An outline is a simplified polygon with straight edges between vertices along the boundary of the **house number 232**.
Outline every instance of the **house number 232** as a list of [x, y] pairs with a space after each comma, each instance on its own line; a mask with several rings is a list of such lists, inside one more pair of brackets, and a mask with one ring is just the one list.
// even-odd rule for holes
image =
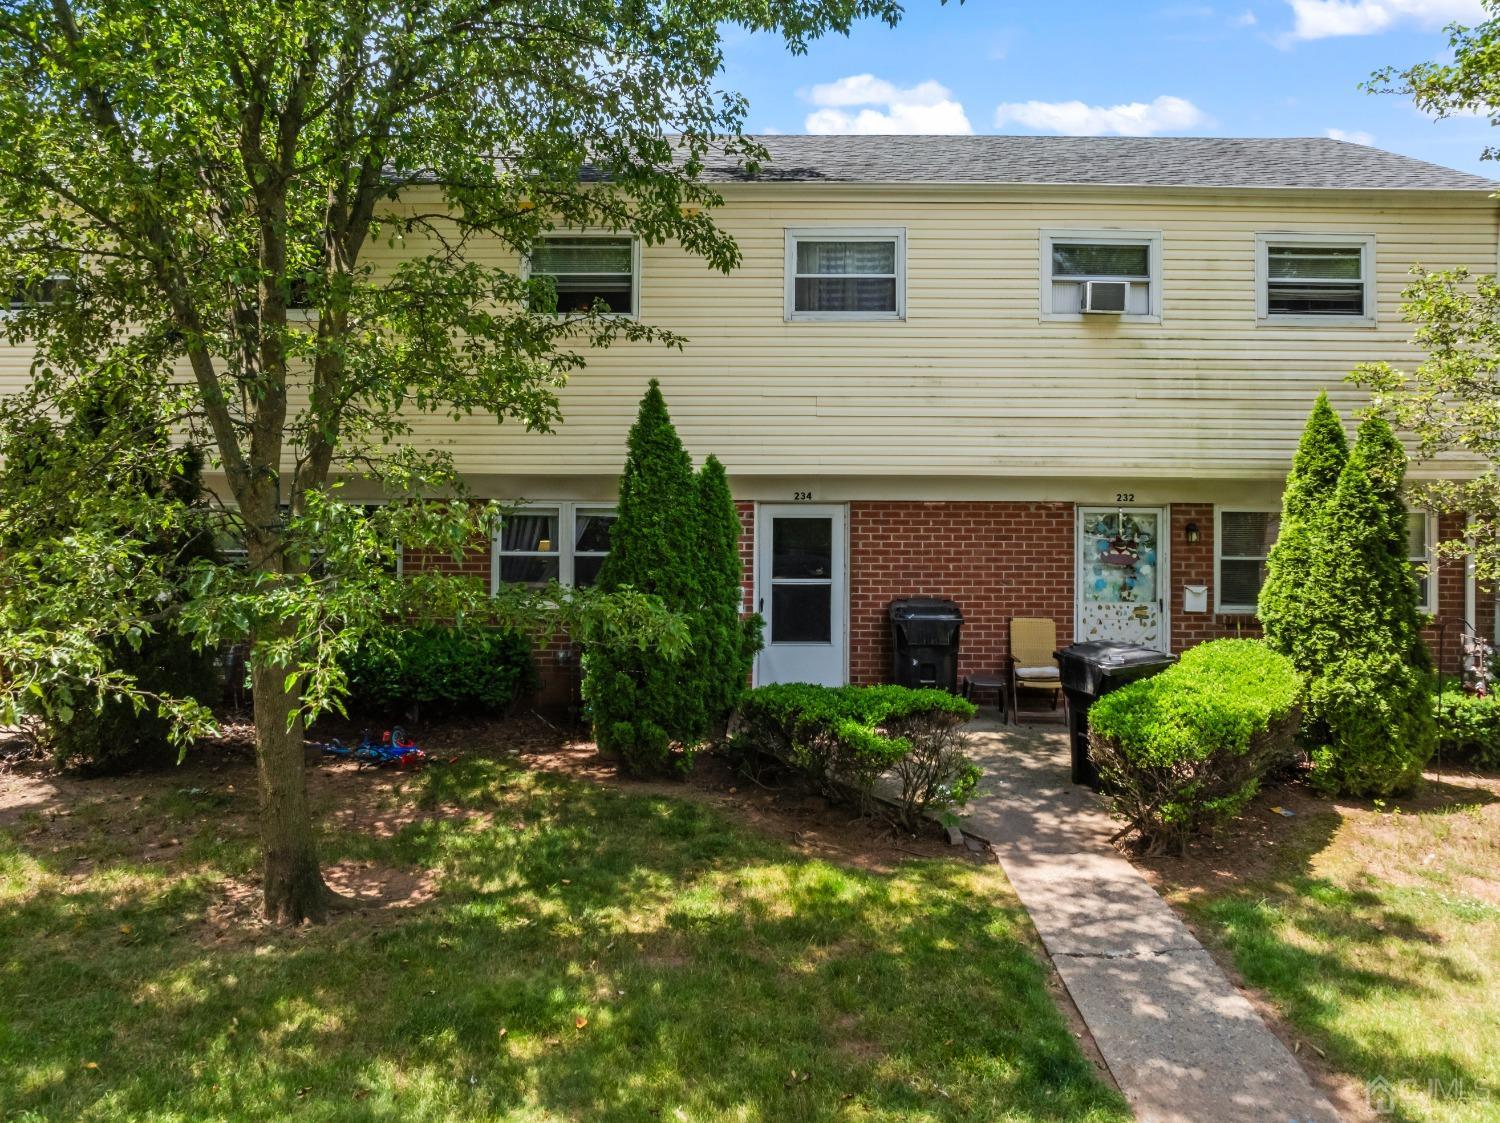
[[1121, 492], [1116, 494], [1116, 503], [1127, 503], [1134, 502], [1136, 494], [1132, 493]]

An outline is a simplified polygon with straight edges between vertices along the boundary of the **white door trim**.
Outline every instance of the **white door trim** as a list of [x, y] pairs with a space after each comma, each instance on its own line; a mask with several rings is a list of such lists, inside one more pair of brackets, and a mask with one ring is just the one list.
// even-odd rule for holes
[[755, 506], [754, 529], [755, 538], [752, 554], [753, 594], [752, 608], [766, 619], [765, 644], [755, 660], [752, 679], [754, 686], [763, 685], [767, 680], [762, 664], [771, 642], [770, 621], [767, 602], [770, 594], [766, 559], [771, 546], [770, 523], [776, 516], [809, 517], [825, 516], [834, 519], [834, 552], [835, 572], [832, 579], [831, 624], [832, 641], [839, 647], [837, 675], [841, 683], [849, 683], [850, 653], [850, 573], [848, 504], [777, 503], [756, 502]]
[[1171, 506], [1146, 506], [1126, 504], [1075, 503], [1074, 536], [1070, 564], [1073, 570], [1073, 581], [1075, 588], [1073, 633], [1076, 641], [1083, 633], [1082, 607], [1084, 590], [1081, 578], [1081, 548], [1084, 534], [1083, 523], [1085, 511], [1124, 511], [1156, 514], [1158, 518], [1158, 583], [1161, 607], [1162, 649], [1170, 654], [1172, 647], [1171, 522]]

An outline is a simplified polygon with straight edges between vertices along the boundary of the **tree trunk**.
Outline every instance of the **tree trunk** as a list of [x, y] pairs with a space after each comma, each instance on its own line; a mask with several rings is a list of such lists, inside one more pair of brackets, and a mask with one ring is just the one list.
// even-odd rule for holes
[[285, 670], [256, 664], [252, 671], [253, 694], [264, 862], [264, 912], [268, 921], [295, 926], [305, 921], [323, 922], [336, 897], [327, 887], [321, 875], [307, 797], [302, 723], [299, 717], [289, 728], [288, 719], [295, 706], [295, 698], [285, 687]]

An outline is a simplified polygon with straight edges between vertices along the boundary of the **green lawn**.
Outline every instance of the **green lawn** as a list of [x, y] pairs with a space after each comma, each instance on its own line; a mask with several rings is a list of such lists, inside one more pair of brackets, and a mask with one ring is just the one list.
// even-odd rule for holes
[[[1098, 1083], [1050, 1000], [1015, 900], [997, 869], [932, 859], [880, 875], [831, 865], [737, 828], [699, 802], [611, 790], [478, 758], [415, 777], [387, 797], [394, 832], [328, 833], [327, 857], [436, 873], [436, 899], [409, 912], [347, 917], [329, 928], [214, 943], [204, 918], [255, 865], [243, 815], [254, 787], [246, 781], [184, 792], [170, 775], [155, 794], [76, 808], [65, 834], [33, 812], [0, 838], [0, 1119], [204, 1119], [208, 1118], [798, 1121], [805, 1120], [1128, 1120], [1121, 1099]], [[143, 839], [179, 838], [164, 860], [145, 861]]]
[[1472, 1123], [1500, 1119], [1500, 799], [1500, 782], [1447, 777], [1412, 802], [1338, 809], [1312, 800], [1300, 801], [1296, 818], [1279, 820], [1277, 853], [1270, 869], [1233, 887], [1220, 883], [1179, 898], [1199, 928], [1228, 948], [1245, 980], [1269, 996], [1296, 1030], [1325, 1055], [1329, 1067], [1352, 1078], [1359, 1096], [1377, 1078], [1389, 1084], [1386, 1107], [1392, 1119]]

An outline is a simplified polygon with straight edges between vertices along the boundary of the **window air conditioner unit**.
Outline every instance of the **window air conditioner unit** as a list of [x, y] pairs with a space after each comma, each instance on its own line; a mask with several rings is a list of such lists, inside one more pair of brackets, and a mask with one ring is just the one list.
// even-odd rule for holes
[[1130, 281], [1088, 281], [1084, 283], [1083, 304], [1083, 312], [1120, 315], [1126, 313], [1130, 288]]

